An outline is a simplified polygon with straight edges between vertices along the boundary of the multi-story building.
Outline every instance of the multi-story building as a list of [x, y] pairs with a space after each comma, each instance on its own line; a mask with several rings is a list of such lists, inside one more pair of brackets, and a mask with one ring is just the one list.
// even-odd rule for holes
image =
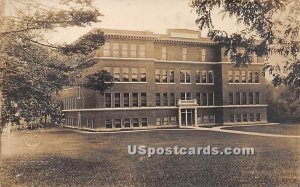
[[194, 127], [208, 125], [217, 125], [263, 123], [267, 123], [266, 108], [265, 80], [262, 74], [262, 68], [264, 61], [264, 57], [253, 56], [253, 63], [248, 68], [235, 68], [220, 46], [206, 38], [201, 37], [200, 31], [180, 29], [169, 29], [165, 35], [155, 33], [148, 31], [132, 31], [101, 29], [105, 33], [107, 40], [104, 46], [94, 53], [93, 59], [97, 60], [97, 64], [83, 72], [83, 76], [102, 70], [110, 72], [114, 78], [114, 85], [103, 94], [96, 91], [81, 89], [77, 86], [64, 89], [61, 95], [64, 103], [65, 125], [82, 128], [101, 129], [113, 129], [167, 127], [175, 126], [182, 127]]

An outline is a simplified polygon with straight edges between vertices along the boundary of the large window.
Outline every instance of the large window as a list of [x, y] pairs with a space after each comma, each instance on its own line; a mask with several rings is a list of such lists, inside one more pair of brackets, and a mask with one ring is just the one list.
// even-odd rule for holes
[[110, 43], [105, 43], [104, 48], [104, 56], [106, 57], [110, 56], [110, 46], [111, 48]]
[[256, 71], [255, 74], [255, 83], [259, 83], [259, 72]]
[[146, 68], [141, 68], [140, 71], [140, 81], [143, 82], [147, 82], [147, 77]]
[[196, 72], [195, 79], [196, 79], [196, 83], [201, 83], [201, 73], [198, 69]]
[[115, 119], [114, 124], [115, 128], [121, 128], [122, 127], [121, 123], [121, 119]]
[[137, 48], [136, 44], [131, 44], [130, 47], [130, 54], [132, 58], [136, 58], [137, 56]]
[[132, 106], [134, 107], [138, 107], [139, 106], [138, 103], [138, 93], [132, 93]]
[[155, 69], [155, 81], [156, 83], [160, 83], [160, 69]]
[[258, 121], [261, 121], [261, 116], [258, 112], [256, 115], [256, 119], [254, 120]]
[[115, 106], [116, 107], [118, 107], [116, 108], [121, 107], [121, 94], [119, 93], [115, 93], [114, 95], [115, 97], [115, 101], [114, 99], [115, 103], [114, 102]]
[[214, 76], [213, 71], [209, 71], [208, 74], [208, 83], [214, 83]]
[[112, 120], [108, 119], [106, 121], [105, 119], [105, 124], [106, 128], [112, 128], [113, 127], [112, 122]]
[[142, 127], [147, 127], [148, 125], [148, 119], [147, 118], [143, 118], [142, 117], [141, 122]]
[[250, 122], [254, 122], [254, 114], [250, 114], [249, 116]]
[[234, 71], [230, 70], [228, 72], [228, 81], [229, 83], [233, 83], [233, 72]]
[[261, 93], [257, 92], [255, 94], [255, 104], [260, 104], [260, 94]]
[[184, 92], [182, 93], [181, 94], [181, 100], [191, 100], [192, 98], [191, 93], [189, 92]]
[[124, 68], [122, 69], [123, 73], [123, 82], [129, 82], [129, 68]]
[[199, 93], [196, 93], [196, 98], [198, 106], [199, 105], [201, 105], [201, 93], [197, 92]]
[[214, 93], [208, 93], [208, 104], [209, 106], [213, 106], [214, 104]]
[[145, 44], [140, 44], [139, 49], [139, 54], [140, 58], [145, 58], [146, 56], [146, 48]]
[[253, 72], [252, 71], [248, 71], [248, 83], [253, 83]]
[[142, 107], [146, 107], [147, 105], [147, 94], [145, 93], [141, 93], [141, 105]]
[[111, 93], [105, 93], [104, 97], [105, 95], [105, 107], [109, 108], [112, 107], [112, 102]]
[[139, 119], [137, 118], [133, 118], [132, 121], [132, 126], [135, 127], [139, 127]]
[[168, 80], [167, 77], [168, 74], [166, 69], [163, 69], [162, 72], [162, 81], [163, 83], [167, 83]]
[[243, 92], [242, 95], [242, 105], [246, 105], [247, 103], [247, 93]]
[[249, 104], [254, 104], [254, 97], [253, 92], [251, 92], [247, 95], [249, 96], [248, 101]]
[[123, 106], [126, 107], [130, 107], [130, 104], [129, 93], [123, 93]]
[[170, 83], [174, 83], [175, 81], [175, 71], [173, 70], [169, 70], [169, 81]]
[[131, 123], [130, 119], [125, 119], [123, 120], [124, 124], [125, 129], [126, 128], [130, 128], [131, 127]]
[[122, 57], [123, 57], [127, 58], [128, 56], [128, 44], [122, 44]]
[[113, 57], [119, 57], [119, 52], [120, 54], [119, 49], [119, 43], [113, 43]]
[[207, 71], [202, 71], [202, 79], [201, 83], [207, 83]]
[[118, 67], [114, 67], [113, 69], [113, 73], [114, 81], [116, 82], [120, 82], [121, 80], [120, 72], [120, 68]]
[[160, 93], [156, 93], [156, 106], [161, 106], [161, 102]]
[[242, 114], [242, 121], [244, 122], [248, 122], [248, 115], [246, 114]]
[[190, 70], [181, 70], [180, 73], [180, 83], [191, 83], [191, 75]]
[[236, 105], [240, 105], [241, 103], [241, 96], [240, 92], [236, 92], [235, 95], [235, 103]]
[[166, 60], [167, 58], [167, 48], [166, 47], [162, 47], [162, 58], [161, 56], [162, 60]]
[[241, 82], [244, 83], [246, 83], [246, 71], [242, 71], [242, 78]]
[[229, 105], [233, 105], [234, 103], [234, 93], [233, 92], [229, 92]]
[[163, 106], [168, 106], [168, 93], [163, 93]]
[[208, 94], [206, 93], [202, 93], [202, 106], [207, 106], [208, 104]]
[[187, 60], [187, 50], [188, 49], [184, 48], [182, 50], [182, 60], [185, 61]]
[[138, 69], [136, 68], [132, 68], [131, 71], [131, 81], [134, 82], [138, 82]]
[[175, 93], [170, 93], [170, 106], [176, 106], [176, 102]]
[[240, 72], [239, 71], [235, 71], [235, 83], [239, 83], [240, 81]]
[[207, 60], [206, 57], [206, 49], [202, 49], [201, 52], [201, 58], [202, 62], [205, 62]]

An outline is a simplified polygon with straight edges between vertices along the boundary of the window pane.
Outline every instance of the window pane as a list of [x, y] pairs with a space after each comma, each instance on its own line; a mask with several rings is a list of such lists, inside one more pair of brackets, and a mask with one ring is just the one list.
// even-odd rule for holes
[[167, 71], [168, 70], [164, 69], [162, 71], [162, 81], [163, 83], [167, 83]]
[[235, 83], [239, 83], [240, 81], [240, 72], [239, 71], [235, 71]]
[[175, 81], [175, 75], [174, 70], [169, 70], [169, 81], [170, 83], [174, 83]]
[[260, 94], [261, 93], [257, 92], [255, 94], [255, 104], [260, 104]]
[[166, 47], [162, 47], [162, 60], [166, 60], [167, 58], [167, 48]]
[[114, 124], [115, 128], [121, 128], [121, 119], [115, 119], [115, 123]]
[[138, 75], [137, 68], [132, 68], [131, 73], [131, 78], [132, 82], [138, 82]]
[[121, 105], [121, 94], [119, 93], [115, 93], [115, 107], [120, 107]]
[[136, 58], [137, 56], [137, 48], [136, 44], [131, 44], [130, 47], [130, 54], [132, 58]]
[[185, 83], [185, 72], [186, 71], [182, 70], [180, 72], [180, 83]]
[[160, 70], [159, 69], [155, 69], [155, 82], [158, 83], [160, 82]]
[[124, 127], [126, 128], [130, 128], [131, 124], [130, 123], [130, 119], [124, 119]]
[[141, 50], [139, 52], [140, 58], [145, 58], [146, 56], [146, 48], [144, 44], [140, 44], [139, 48], [140, 46], [139, 50]]
[[138, 118], [134, 118], [133, 117], [132, 122], [133, 127], [139, 127], [139, 119]]
[[248, 83], [252, 83], [253, 81], [253, 73], [250, 71], [248, 71]]
[[207, 72], [206, 71], [202, 71], [202, 83], [207, 83]]
[[201, 75], [200, 71], [196, 71], [196, 77], [195, 75], [196, 83], [201, 83]]
[[146, 107], [147, 105], [147, 94], [145, 93], [141, 93], [141, 105], [142, 107]]
[[113, 68], [113, 73], [114, 81], [116, 82], [120, 82], [121, 81], [120, 76], [120, 68], [116, 67]]
[[201, 105], [201, 93], [196, 93], [197, 104], [200, 105]]
[[176, 106], [176, 104], [175, 93], [170, 93], [170, 106]]
[[243, 92], [242, 95], [242, 104], [245, 105], [247, 104], [247, 93]]
[[261, 117], [259, 113], [257, 113], [256, 116], [256, 121], [261, 121]]
[[206, 60], [206, 49], [202, 49], [201, 52], [201, 59], [204, 63]]
[[207, 106], [208, 105], [207, 98], [207, 93], [202, 93], [202, 104], [203, 106]]
[[128, 56], [128, 44], [122, 44], [122, 57], [123, 57], [127, 58]]
[[235, 104], [238, 105], [242, 104], [241, 103], [241, 96], [240, 92], [236, 92], [235, 98], [236, 102]]
[[184, 48], [182, 50], [182, 59], [183, 61], [187, 60], [187, 50], [188, 49]]
[[249, 99], [248, 103], [250, 104], [254, 104], [254, 96], [252, 92], [250, 92], [249, 95], [248, 101]]
[[123, 82], [129, 82], [129, 68], [123, 68]]
[[163, 93], [163, 106], [168, 106], [168, 94], [167, 93]]
[[156, 93], [156, 106], [161, 106], [160, 93]]
[[234, 71], [230, 70], [228, 72], [228, 81], [229, 83], [233, 83], [233, 72]]
[[104, 48], [104, 56], [106, 57], [110, 56], [110, 43], [105, 43]]
[[254, 114], [250, 114], [250, 122], [254, 122]]
[[105, 120], [105, 124], [106, 128], [112, 128], [112, 120], [108, 119], [109, 120]]
[[186, 83], [191, 83], [191, 74], [189, 70], [186, 70]]
[[143, 118], [142, 117], [141, 122], [142, 127], [147, 127], [148, 126], [148, 122], [147, 118]]
[[105, 93], [105, 107], [109, 108], [112, 107], [111, 100], [111, 93]]
[[229, 92], [229, 105], [233, 105], [234, 103], [234, 96], [233, 92]]
[[138, 107], [138, 93], [132, 93], [132, 106], [134, 107]]
[[247, 114], [243, 114], [242, 116], [243, 120], [242, 118], [243, 122], [248, 122], [248, 119]]
[[246, 71], [242, 71], [242, 83], [246, 83]]
[[140, 73], [141, 82], [147, 82], [147, 79], [146, 68], [141, 68], [140, 71], [141, 75]]
[[124, 103], [124, 107], [129, 107], [130, 106], [129, 101], [129, 93], [125, 93], [123, 94], [123, 98], [124, 102], [123, 100]]
[[113, 57], [118, 57], [119, 55], [119, 43], [113, 43]]
[[211, 71], [209, 71], [208, 76], [208, 83], [214, 83], [214, 79], [213, 72]]
[[214, 93], [209, 93], [208, 98], [208, 103], [209, 101], [208, 105], [210, 106], [213, 106], [214, 104]]
[[156, 119], [156, 125], [160, 126], [161, 124], [161, 119], [162, 118], [158, 117]]
[[259, 83], [259, 72], [255, 72], [255, 83]]

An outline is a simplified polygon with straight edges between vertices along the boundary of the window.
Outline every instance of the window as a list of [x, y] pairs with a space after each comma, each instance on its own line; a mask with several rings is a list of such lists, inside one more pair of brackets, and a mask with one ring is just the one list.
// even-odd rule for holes
[[172, 125], [176, 125], [176, 117], [170, 117], [169, 124]]
[[229, 92], [229, 105], [233, 105], [234, 103], [234, 96], [233, 92]]
[[140, 71], [140, 78], [141, 82], [147, 82], [147, 77], [146, 68], [141, 68]]
[[146, 56], [146, 49], [145, 44], [140, 44], [139, 49], [140, 50], [139, 53], [140, 58], [145, 58]]
[[207, 106], [208, 104], [208, 94], [206, 93], [202, 93], [202, 104], [203, 106]]
[[163, 106], [168, 106], [168, 94], [167, 93], [163, 93]]
[[207, 72], [206, 71], [202, 71], [202, 83], [207, 83]]
[[156, 125], [159, 126], [161, 125], [161, 119], [162, 118], [158, 117], [156, 119]]
[[209, 118], [209, 123], [215, 123], [215, 115], [210, 115]]
[[131, 44], [130, 47], [130, 54], [132, 58], [136, 58], [137, 56], [137, 48], [136, 44]]
[[203, 122], [204, 124], [208, 124], [209, 122], [209, 116], [208, 115], [204, 115], [203, 118]]
[[236, 122], [241, 122], [242, 121], [241, 118], [241, 114], [236, 114]]
[[214, 104], [214, 93], [209, 93], [208, 96], [208, 104], [209, 106], [213, 106]]
[[122, 69], [123, 73], [123, 77], [121, 78], [123, 78], [123, 82], [129, 82], [129, 68], [124, 68]]
[[169, 70], [169, 81], [170, 83], [174, 83], [175, 81], [175, 73], [174, 72], [176, 71], [173, 70]]
[[244, 122], [248, 122], [248, 118], [247, 114], [242, 114], [242, 121]]
[[206, 60], [206, 49], [202, 49], [201, 52], [201, 58], [202, 62], [205, 62]]
[[240, 81], [240, 72], [239, 71], [235, 71], [235, 83], [239, 83]]
[[134, 107], [138, 107], [138, 93], [132, 93], [132, 106]]
[[167, 83], [168, 79], [167, 81], [167, 71], [168, 70], [164, 69], [162, 71], [162, 81], [163, 83]]
[[164, 125], [168, 125], [168, 117], [163, 117], [162, 120], [162, 124]]
[[242, 95], [242, 104], [245, 105], [247, 104], [247, 93], [243, 92]]
[[113, 73], [114, 81], [116, 82], [120, 82], [121, 81], [120, 76], [120, 68], [116, 67], [113, 68]]
[[143, 118], [142, 117], [141, 122], [142, 127], [147, 127], [148, 125], [148, 119], [147, 118]]
[[201, 93], [197, 92], [199, 93], [196, 93], [197, 104], [200, 105], [201, 105]]
[[119, 93], [115, 93], [115, 107], [121, 107], [121, 94]]
[[248, 102], [248, 104], [254, 104], [254, 96], [252, 92], [251, 92], [247, 95], [249, 95]]
[[110, 56], [110, 43], [105, 43], [104, 48], [104, 56], [106, 57]]
[[252, 59], [253, 57], [252, 61], [253, 63], [257, 63], [258, 61], [258, 57], [254, 52]]
[[250, 122], [254, 122], [254, 114], [250, 114]]
[[112, 120], [111, 119], [107, 119], [106, 121], [105, 119], [105, 126], [106, 128], [110, 128], [111, 130], [112, 126]]
[[242, 83], [246, 83], [246, 71], [242, 71]]
[[230, 70], [228, 72], [228, 81], [229, 83], [233, 83], [233, 72], [234, 71]]
[[146, 107], [147, 105], [147, 94], [145, 93], [141, 93], [141, 105], [142, 107]]
[[255, 83], [259, 83], [259, 72], [255, 72]]
[[197, 116], [197, 123], [200, 124], [202, 123], [202, 116], [200, 115], [201, 116]]
[[208, 74], [208, 83], [214, 83], [214, 78], [213, 71], [209, 71]]
[[122, 57], [123, 57], [127, 58], [128, 56], [128, 44], [122, 44]]
[[261, 93], [257, 92], [255, 94], [255, 104], [260, 104], [260, 94]]
[[187, 60], [187, 50], [188, 49], [184, 48], [182, 50], [182, 59], [183, 61]]
[[129, 107], [130, 105], [129, 100], [130, 102], [129, 97], [129, 93], [123, 93], [123, 106], [125, 107]]
[[230, 114], [230, 122], [233, 123], [235, 122], [235, 118], [234, 114]]
[[121, 128], [122, 127], [121, 124], [121, 119], [115, 119], [115, 120], [114, 124], [115, 128]]
[[113, 57], [118, 57], [119, 55], [119, 43], [113, 43]]
[[156, 106], [161, 106], [161, 102], [160, 93], [156, 93]]
[[253, 72], [252, 71], [248, 71], [248, 83], [253, 83]]
[[160, 83], [160, 70], [159, 69], [155, 69], [155, 81], [156, 83]]
[[176, 106], [176, 104], [175, 93], [170, 93], [170, 106]]
[[261, 121], [261, 116], [258, 112], [256, 115], [256, 119], [254, 120], [258, 121]]
[[236, 103], [234, 104], [239, 105], [241, 104], [241, 96], [240, 92], [236, 92], [235, 97], [235, 101]]
[[124, 119], [124, 127], [126, 128], [130, 128], [131, 125], [130, 120], [131, 119]]
[[162, 58], [161, 56], [162, 60], [166, 60], [167, 58], [167, 48], [166, 47], [162, 47]]
[[198, 69], [196, 72], [195, 79], [196, 79], [196, 83], [201, 83], [201, 73]]
[[192, 99], [191, 94], [192, 93], [186, 92], [182, 93], [181, 94], [181, 100], [191, 100]]
[[112, 107], [112, 102], [111, 93], [105, 93], [105, 107], [109, 108]]
[[138, 75], [137, 68], [132, 68], [131, 71], [131, 78], [132, 82], [138, 82]]
[[134, 118], [133, 117], [132, 122], [133, 127], [139, 127], [139, 119], [138, 118]]
[[180, 83], [191, 83], [191, 75], [189, 70], [181, 70], [180, 73]]

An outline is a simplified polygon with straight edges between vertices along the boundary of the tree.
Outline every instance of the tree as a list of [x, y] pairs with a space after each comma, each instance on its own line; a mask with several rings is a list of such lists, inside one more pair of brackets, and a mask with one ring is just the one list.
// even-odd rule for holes
[[[284, 61], [277, 64], [265, 63], [264, 67], [264, 71], [270, 73], [273, 77], [273, 84], [277, 86], [284, 84], [300, 96], [300, 66], [299, 53], [300, 47], [299, 43], [300, 21], [300, 0], [245, 0], [191, 0], [190, 5], [195, 10], [198, 15], [196, 22], [201, 30], [208, 29], [208, 36], [214, 41], [218, 43], [225, 48], [225, 55], [229, 54], [233, 63], [237, 67], [251, 65], [252, 54], [259, 56], [268, 56], [278, 54], [284, 57]], [[212, 20], [213, 11], [219, 9], [221, 14], [230, 16], [245, 27], [242, 31], [231, 34], [221, 30], [214, 29], [214, 24]], [[237, 48], [244, 48], [245, 52], [240, 52]]]
[[46, 34], [58, 28], [75, 27], [82, 27], [89, 26], [93, 23], [97, 23], [101, 14], [98, 10], [93, 7], [92, 0], [59, 0], [60, 5], [58, 9], [42, 8], [28, 4], [17, 8], [18, 13], [14, 16], [4, 17], [0, 17], [0, 38], [1, 42], [0, 51], [0, 59], [4, 65], [1, 70], [2, 75], [1, 88], [3, 95], [3, 111], [1, 114], [1, 133], [4, 124], [9, 119], [13, 119], [17, 116], [22, 117], [29, 120], [30, 117], [37, 117], [52, 114], [57, 115], [60, 104], [53, 99], [56, 92], [69, 83], [70, 76], [79, 70], [70, 65], [78, 60], [76, 57], [80, 56], [80, 60], [84, 59], [88, 54], [97, 49], [104, 44], [105, 40], [104, 33], [98, 30], [85, 35], [72, 44], [52, 44], [47, 41]]

